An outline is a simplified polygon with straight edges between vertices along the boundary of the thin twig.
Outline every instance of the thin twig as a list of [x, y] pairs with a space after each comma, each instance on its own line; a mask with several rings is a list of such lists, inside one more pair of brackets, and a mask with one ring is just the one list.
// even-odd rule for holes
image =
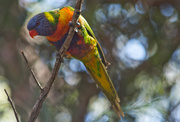
[[17, 121], [18, 122], [19, 122], [19, 118], [18, 117], [17, 112], [14, 105], [12, 100], [9, 96], [5, 88], [4, 90], [8, 98], [8, 100], [10, 104], [13, 109], [15, 116], [15, 117]]
[[174, 111], [180, 104], [180, 101], [170, 109], [170, 113]]
[[[173, 106], [170, 104], [169, 107], [169, 111], [168, 111], [166, 116], [165, 119], [166, 121], [167, 119], [167, 122], [174, 120], [174, 119], [171, 115], [174, 110], [177, 109], [180, 104], [180, 100], [178, 103]], [[172, 106], [172, 107], [171, 108], [171, 106]]]
[[35, 75], [29, 64], [29, 63], [23, 51], [21, 49], [21, 53], [23, 57], [24, 58], [27, 65], [36, 83], [40, 90], [42, 91], [43, 89]]
[[168, 116], [167, 117], [171, 115], [172, 112], [176, 109], [177, 109], [180, 104], [180, 100], [179, 102], [169, 109], [168, 114]]
[[53, 68], [52, 74], [50, 78], [45, 86], [41, 92], [41, 93], [34, 106], [30, 116], [28, 120], [28, 122], [35, 122], [35, 121], [37, 118], [41, 109], [42, 105], [48, 94], [50, 89], [51, 89], [52, 84], [53, 84], [59, 70], [61, 63], [62, 60], [64, 55], [68, 48], [74, 34], [76, 26], [77, 26], [76, 21], [77, 23], [81, 10], [81, 8], [83, 0], [77, 0], [76, 3], [75, 9], [72, 20], [72, 25], [74, 26], [71, 26], [67, 37], [63, 45], [62, 46], [59, 51], [59, 57], [61, 58], [56, 58], [56, 60], [55, 64]]

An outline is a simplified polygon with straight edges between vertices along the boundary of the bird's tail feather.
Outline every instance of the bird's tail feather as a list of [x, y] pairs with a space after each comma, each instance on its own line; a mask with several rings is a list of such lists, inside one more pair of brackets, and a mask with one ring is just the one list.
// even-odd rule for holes
[[107, 73], [105, 66], [104, 66], [99, 57], [93, 57], [93, 59], [86, 61], [83, 62], [87, 70], [92, 77], [95, 81], [98, 86], [102, 91], [111, 103], [113, 108], [119, 117], [120, 118], [121, 118], [121, 114], [124, 118], [124, 114], [121, 108], [119, 102], [120, 104], [120, 100], [119, 98], [112, 82], [108, 74]]

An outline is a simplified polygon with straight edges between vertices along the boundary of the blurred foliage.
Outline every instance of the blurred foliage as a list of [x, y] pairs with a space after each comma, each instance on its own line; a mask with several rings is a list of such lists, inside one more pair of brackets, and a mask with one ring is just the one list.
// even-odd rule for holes
[[[121, 103], [125, 116], [121, 121], [130, 122], [145, 122], [180, 121], [180, 67], [180, 38], [179, 34], [180, 24], [179, 16], [180, 12], [180, 1], [176, 0], [109, 0], [89, 1], [85, 0], [82, 9], [82, 14], [86, 19], [90, 25], [101, 45], [103, 49], [107, 59], [111, 64], [107, 69], [121, 99]], [[43, 11], [47, 11], [69, 5], [74, 6], [76, 1], [58, 0], [14, 0], [8, 1], [0, 0], [0, 89], [0, 122], [12, 122], [15, 118], [9, 104], [6, 99], [3, 89], [7, 89], [11, 95], [16, 107], [22, 122], [26, 121], [37, 98], [40, 92], [33, 79], [20, 53], [20, 49], [24, 51], [31, 65], [42, 85], [46, 83], [51, 74], [51, 70], [55, 61], [55, 49], [48, 43], [46, 39], [42, 37], [38, 37], [31, 39], [28, 34], [26, 27], [27, 22], [29, 18], [38, 13]], [[88, 122], [113, 122], [120, 121], [110, 106], [110, 104], [94, 83], [92, 79], [86, 71], [82, 63], [74, 59], [66, 59], [52, 88], [38, 118], [37, 122], [79, 122], [83, 121]]]

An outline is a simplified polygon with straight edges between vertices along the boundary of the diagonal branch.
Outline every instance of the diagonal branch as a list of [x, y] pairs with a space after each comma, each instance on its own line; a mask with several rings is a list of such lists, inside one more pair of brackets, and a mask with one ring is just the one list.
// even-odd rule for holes
[[76, 0], [76, 4], [75, 9], [71, 23], [72, 26], [71, 26], [67, 37], [63, 45], [62, 46], [59, 51], [60, 57], [62, 59], [69, 46], [71, 41], [76, 29], [78, 20], [79, 17], [81, 12], [81, 8], [83, 0]]
[[40, 90], [42, 91], [43, 89], [35, 75], [29, 64], [29, 63], [23, 51], [21, 51], [21, 53], [23, 57], [24, 58], [27, 65], [36, 83]]
[[17, 112], [14, 105], [12, 100], [9, 96], [5, 88], [4, 90], [8, 98], [9, 104], [10, 102], [12, 109], [13, 107], [13, 111], [15, 115], [16, 119], [17, 122], [19, 122], [19, 118], [18, 117]]
[[83, 0], [77, 0], [76, 3], [75, 9], [72, 20], [72, 25], [74, 26], [71, 26], [67, 37], [64, 43], [60, 49], [59, 52], [59, 58], [56, 58], [56, 61], [53, 69], [52, 74], [49, 80], [41, 92], [41, 93], [35, 104], [28, 120], [28, 122], [35, 122], [35, 121], [37, 118], [41, 109], [42, 105], [48, 94], [51, 88], [52, 84], [53, 84], [59, 70], [63, 57], [69, 46], [73, 36], [75, 32], [75, 29], [77, 25], [76, 22], [77, 22], [81, 12], [81, 8]]

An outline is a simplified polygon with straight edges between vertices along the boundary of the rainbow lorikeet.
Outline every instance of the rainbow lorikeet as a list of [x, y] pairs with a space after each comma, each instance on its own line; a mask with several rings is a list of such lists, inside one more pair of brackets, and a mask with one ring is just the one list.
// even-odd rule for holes
[[[115, 89], [113, 84], [106, 70], [105, 65], [106, 65], [104, 60], [101, 61], [101, 58], [105, 59], [101, 48], [93, 32], [88, 24], [84, 18], [80, 15], [79, 20], [78, 32], [75, 33], [73, 37], [69, 47], [66, 53], [69, 56], [77, 59], [81, 61], [85, 66], [87, 70], [92, 77], [95, 81], [98, 86], [102, 91], [111, 103], [113, 108], [120, 118], [121, 115], [124, 116], [123, 112], [119, 104], [120, 100]], [[46, 36], [48, 41], [58, 50], [60, 49], [66, 38], [70, 27], [69, 28], [69, 23], [72, 19], [73, 13], [74, 13], [74, 9], [72, 7], [68, 6], [69, 7], [64, 7], [60, 9], [47, 12], [40, 13], [31, 18], [27, 25], [27, 27], [29, 31], [30, 36], [34, 38], [36, 35]]]

